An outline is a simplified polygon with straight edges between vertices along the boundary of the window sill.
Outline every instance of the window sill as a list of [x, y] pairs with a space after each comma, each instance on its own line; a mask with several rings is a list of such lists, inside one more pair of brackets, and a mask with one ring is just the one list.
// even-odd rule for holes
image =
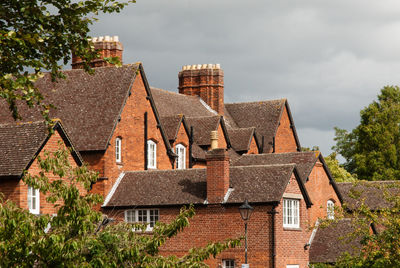
[[283, 230], [286, 231], [302, 231], [302, 228], [298, 227], [283, 227]]

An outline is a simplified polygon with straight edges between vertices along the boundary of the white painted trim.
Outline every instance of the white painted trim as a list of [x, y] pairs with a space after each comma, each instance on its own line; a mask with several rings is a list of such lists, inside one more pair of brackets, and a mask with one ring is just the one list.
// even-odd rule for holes
[[228, 200], [231, 194], [234, 190], [234, 188], [228, 188], [228, 189], [225, 195], [222, 203], [227, 203]]
[[289, 193], [284, 193], [283, 196], [283, 198], [299, 199], [303, 199], [303, 196], [301, 194]]
[[200, 102], [207, 110], [216, 115], [218, 115], [218, 113], [214, 110], [204, 101], [199, 97], [199, 100]]
[[309, 246], [310, 244], [310, 247], [312, 243], [318, 229], [319, 224], [319, 220], [317, 218], [317, 220], [314, 227], [308, 243]]
[[120, 183], [125, 174], [124, 172], [121, 172], [118, 178], [117, 179], [117, 180], [110, 191], [106, 197], [104, 202], [102, 206], [102, 207], [106, 206], [114, 194]]

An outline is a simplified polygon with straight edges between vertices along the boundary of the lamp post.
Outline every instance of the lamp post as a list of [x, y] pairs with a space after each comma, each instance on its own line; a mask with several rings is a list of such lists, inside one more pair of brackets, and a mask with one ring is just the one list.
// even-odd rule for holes
[[246, 199], [244, 203], [239, 207], [239, 211], [242, 218], [245, 222], [245, 262], [246, 266], [243, 267], [248, 267], [247, 262], [247, 221], [249, 220], [254, 208], [249, 205], [247, 199]]

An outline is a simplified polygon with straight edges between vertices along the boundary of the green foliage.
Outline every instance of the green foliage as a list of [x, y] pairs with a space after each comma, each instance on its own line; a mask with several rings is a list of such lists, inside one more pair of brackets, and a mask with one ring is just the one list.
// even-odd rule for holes
[[[86, 71], [93, 72], [88, 63], [98, 56], [91, 43], [88, 39], [89, 27], [96, 19], [99, 12], [107, 13], [120, 12], [125, 5], [136, 1], [130, 0], [121, 3], [116, 0], [9, 0], [1, 2], [0, 15], [0, 97], [6, 100], [14, 118], [19, 118], [17, 106], [17, 101], [23, 101], [30, 107], [37, 105], [41, 106], [42, 115], [49, 120], [48, 116], [50, 105], [42, 104], [43, 96], [33, 83], [42, 75], [42, 71], [50, 71], [53, 80], [64, 77], [61, 71], [61, 64], [67, 64], [73, 52], [85, 62], [84, 67]], [[114, 58], [110, 61], [115, 62]]]
[[377, 101], [374, 101], [360, 112], [361, 120], [360, 124], [350, 132], [335, 127], [336, 134], [335, 138], [336, 144], [333, 148], [336, 152], [341, 154], [346, 160], [344, 166], [348, 172], [356, 174], [359, 179], [364, 180], [396, 180], [400, 178], [400, 89], [396, 86], [387, 86], [382, 89]]
[[[39, 175], [33, 176], [26, 174], [23, 179], [27, 184], [39, 189], [42, 195], [46, 193], [46, 200], [57, 207], [57, 214], [53, 216], [47, 215], [34, 215], [8, 201], [0, 202], [0, 267], [207, 267], [203, 261], [218, 254], [225, 249], [240, 245], [240, 239], [230, 239], [220, 243], [210, 243], [206, 247], [192, 249], [183, 257], [170, 256], [166, 257], [159, 255], [159, 247], [165, 244], [169, 238], [174, 237], [189, 224], [189, 219], [195, 215], [193, 207], [183, 208], [177, 218], [170, 223], [157, 222], [151, 234], [142, 234], [136, 230], [146, 230], [146, 225], [121, 223], [115, 224], [107, 224], [109, 219], [93, 209], [95, 205], [101, 203], [102, 199], [98, 194], [83, 194], [79, 192], [78, 188], [89, 190], [91, 184], [97, 180], [97, 174], [84, 167], [73, 168], [68, 160], [69, 151], [60, 149], [53, 153], [46, 152], [43, 158], [38, 157], [38, 162], [42, 170]], [[49, 180], [46, 174], [54, 174], [58, 179]]]
[[336, 182], [354, 182], [357, 180], [355, 175], [350, 174], [347, 170], [342, 167], [339, 162], [336, 158], [336, 152], [332, 152], [329, 156], [324, 158], [327, 165], [333, 177]]

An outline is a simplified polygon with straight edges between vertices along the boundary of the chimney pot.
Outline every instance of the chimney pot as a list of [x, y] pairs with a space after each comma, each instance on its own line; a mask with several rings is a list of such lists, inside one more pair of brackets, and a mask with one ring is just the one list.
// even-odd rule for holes
[[207, 69], [207, 64], [203, 64], [202, 67], [202, 69]]
[[105, 42], [109, 42], [110, 40], [110, 36], [105, 36], [104, 39]]
[[92, 40], [93, 43], [97, 42], [97, 37], [93, 37]]
[[102, 37], [101, 35], [98, 39], [99, 42], [102, 42], [104, 39], [103, 35]]
[[119, 42], [119, 36], [114, 36], [113, 39], [114, 42]]
[[217, 149], [218, 147], [218, 131], [211, 131], [211, 150]]

